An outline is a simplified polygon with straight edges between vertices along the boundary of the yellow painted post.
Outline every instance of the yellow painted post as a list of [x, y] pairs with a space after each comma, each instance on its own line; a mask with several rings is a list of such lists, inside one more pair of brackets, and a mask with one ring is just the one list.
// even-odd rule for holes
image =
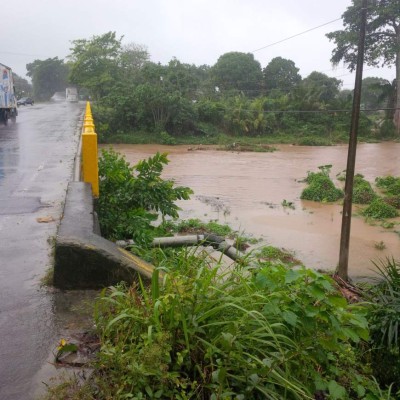
[[92, 192], [94, 197], [99, 197], [98, 161], [97, 135], [95, 132], [95, 128], [89, 102], [87, 102], [82, 135], [82, 158], [83, 180], [85, 182], [91, 183], [92, 187]]

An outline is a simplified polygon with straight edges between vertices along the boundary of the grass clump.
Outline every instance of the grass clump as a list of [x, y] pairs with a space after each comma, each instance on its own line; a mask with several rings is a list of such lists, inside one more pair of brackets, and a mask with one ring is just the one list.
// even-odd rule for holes
[[187, 220], [182, 220], [177, 222], [171, 221], [167, 221], [160, 226], [162, 233], [168, 233], [172, 234], [176, 233], [187, 234], [196, 234], [211, 233], [219, 236], [228, 237], [232, 237], [235, 233], [229, 225], [225, 224], [221, 224], [215, 221], [205, 222], [198, 219], [189, 219]]
[[397, 209], [392, 206], [388, 204], [381, 198], [377, 198], [372, 201], [370, 205], [362, 211], [362, 215], [369, 218], [376, 219], [396, 218], [399, 215]]
[[369, 337], [363, 308], [351, 305], [337, 292], [331, 279], [309, 269], [291, 270], [282, 265], [261, 264], [256, 268], [220, 274], [217, 268], [210, 268], [205, 259], [193, 256], [193, 252], [185, 250], [163, 260], [159, 265], [165, 272], [164, 285], [160, 287], [158, 271], [154, 273], [151, 288], [147, 289], [141, 285], [113, 287], [104, 292], [97, 306], [96, 321], [102, 344], [98, 363], [101, 369], [95, 376], [99, 398], [123, 399], [127, 398], [226, 399], [310, 399], [320, 396], [339, 399], [356, 398], [357, 388], [362, 387], [364, 395], [376, 393], [375, 384], [364, 374], [363, 367], [356, 368], [356, 353], [351, 345]]
[[300, 265], [301, 263], [294, 255], [294, 254], [284, 249], [279, 248], [272, 246], [263, 246], [255, 252], [256, 257], [263, 261], [274, 262], [278, 262], [283, 263], [287, 265]]
[[304, 200], [308, 200], [320, 202], [334, 202], [342, 198], [344, 194], [341, 189], [336, 188], [329, 176], [331, 165], [319, 166], [320, 172], [308, 172], [308, 177], [307, 175], [306, 181], [309, 185], [302, 192], [300, 198]]

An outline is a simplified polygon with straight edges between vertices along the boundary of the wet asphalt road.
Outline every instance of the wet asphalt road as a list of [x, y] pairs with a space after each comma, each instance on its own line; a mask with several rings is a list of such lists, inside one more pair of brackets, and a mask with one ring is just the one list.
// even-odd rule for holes
[[[40, 280], [52, 263], [52, 238], [54, 238], [61, 213], [68, 181], [72, 179], [73, 161], [78, 146], [79, 132], [78, 124], [84, 108], [84, 103], [67, 103], [63, 100], [19, 108], [17, 124], [0, 125], [0, 400], [28, 400], [33, 398], [43, 367], [57, 340], [60, 327], [60, 321], [57, 315], [57, 293], [40, 287]], [[39, 223], [36, 218], [52, 217], [55, 222]]]

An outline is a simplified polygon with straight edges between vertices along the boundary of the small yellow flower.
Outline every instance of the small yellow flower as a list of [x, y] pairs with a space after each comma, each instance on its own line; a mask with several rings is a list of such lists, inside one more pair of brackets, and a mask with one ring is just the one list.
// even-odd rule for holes
[[62, 338], [59, 343], [59, 347], [58, 345], [57, 349], [59, 352], [67, 343], [67, 341], [66, 340]]

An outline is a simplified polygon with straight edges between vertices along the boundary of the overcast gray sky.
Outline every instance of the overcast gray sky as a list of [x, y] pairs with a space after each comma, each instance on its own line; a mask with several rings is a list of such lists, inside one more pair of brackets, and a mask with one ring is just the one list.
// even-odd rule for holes
[[[124, 44], [133, 42], [147, 46], [152, 61], [164, 64], [174, 57], [185, 63], [213, 65], [222, 54], [231, 51], [250, 52], [340, 17], [347, 7], [351, 4], [350, 0], [98, 0], [12, 0], [7, 3], [7, 10], [2, 19], [1, 27], [0, 62], [9, 66], [19, 75], [25, 76], [25, 65], [34, 60], [58, 56], [63, 59], [68, 55], [72, 40], [86, 38], [112, 31], [123, 37]], [[343, 88], [351, 88], [355, 78], [341, 65], [333, 70], [329, 60], [334, 45], [325, 37], [325, 33], [343, 28], [340, 20], [313, 31], [253, 53], [264, 68], [272, 58], [279, 56], [293, 60], [303, 77], [315, 70], [337, 77], [343, 81]], [[364, 76], [380, 76], [390, 80], [395, 78], [395, 69], [377, 69], [366, 66]]]

